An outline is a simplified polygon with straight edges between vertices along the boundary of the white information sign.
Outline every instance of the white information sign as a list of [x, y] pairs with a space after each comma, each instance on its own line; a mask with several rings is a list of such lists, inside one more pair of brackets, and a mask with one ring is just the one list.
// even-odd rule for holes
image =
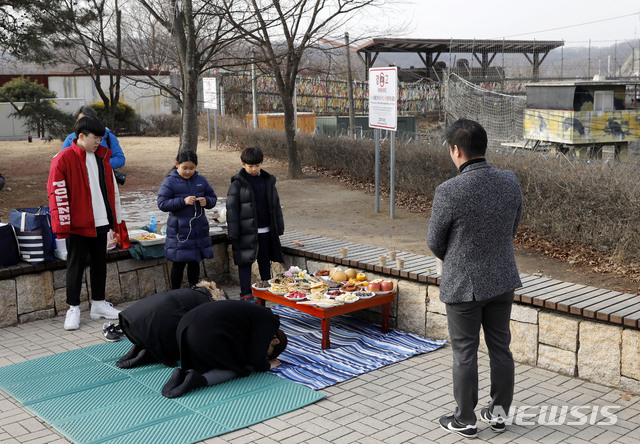
[[378, 128], [395, 131], [397, 127], [397, 67], [386, 67], [384, 68], [371, 68], [369, 71], [369, 126], [373, 128]]
[[205, 109], [217, 109], [217, 98], [216, 77], [210, 78], [203, 78], [203, 84], [204, 106]]

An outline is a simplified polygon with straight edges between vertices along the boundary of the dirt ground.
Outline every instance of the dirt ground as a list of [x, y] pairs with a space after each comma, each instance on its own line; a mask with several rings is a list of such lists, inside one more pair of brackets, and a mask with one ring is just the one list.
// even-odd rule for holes
[[[286, 180], [286, 164], [266, 158], [262, 168], [278, 177], [277, 186], [283, 207], [286, 228], [334, 238], [420, 254], [430, 254], [426, 241], [429, 207], [419, 214], [410, 212], [396, 206], [394, 219], [390, 218], [389, 198], [380, 198], [380, 212], [376, 214], [374, 196], [363, 191], [352, 189], [337, 180], [318, 175], [308, 175], [300, 180]], [[162, 215], [155, 205], [157, 189], [167, 173], [173, 166], [179, 141], [176, 137], [160, 138], [124, 137], [119, 140], [126, 156], [126, 166], [120, 170], [127, 174], [126, 184], [121, 187], [125, 217], [130, 229], [144, 225], [150, 214], [156, 214], [162, 223]], [[8, 222], [11, 209], [47, 205], [46, 183], [51, 159], [60, 149], [62, 141], [48, 142], [37, 140], [30, 144], [26, 141], [0, 141], [0, 171], [6, 178], [5, 188], [0, 191], [0, 221]], [[635, 294], [640, 292], [639, 284], [614, 274], [596, 273], [588, 268], [561, 262], [518, 246], [516, 253], [520, 272], [540, 275], [560, 280]], [[199, 172], [209, 180], [220, 199], [226, 196], [231, 176], [240, 169], [239, 152], [220, 145], [218, 150], [203, 139], [198, 146]]]

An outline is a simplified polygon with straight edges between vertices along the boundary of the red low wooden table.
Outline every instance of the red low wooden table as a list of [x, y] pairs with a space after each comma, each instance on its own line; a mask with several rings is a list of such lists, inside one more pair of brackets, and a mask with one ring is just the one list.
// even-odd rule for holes
[[268, 301], [289, 307], [321, 319], [322, 339], [322, 349], [326, 349], [330, 348], [330, 341], [329, 337], [330, 327], [330, 318], [336, 316], [353, 312], [370, 307], [382, 306], [382, 313], [381, 332], [386, 333], [390, 331], [389, 320], [390, 306], [393, 301], [396, 294], [395, 291], [387, 294], [377, 295], [369, 299], [364, 299], [351, 303], [346, 303], [338, 306], [325, 308], [309, 305], [299, 304], [295, 301], [290, 301], [283, 296], [274, 294], [267, 290], [252, 289], [254, 297], [256, 298], [259, 305], [264, 306], [266, 301]]

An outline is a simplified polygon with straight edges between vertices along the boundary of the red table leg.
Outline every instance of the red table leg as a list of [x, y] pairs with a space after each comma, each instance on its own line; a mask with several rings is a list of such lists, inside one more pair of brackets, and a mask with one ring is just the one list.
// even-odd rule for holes
[[381, 331], [384, 333], [388, 333], [390, 330], [389, 320], [390, 308], [390, 303], [382, 305], [382, 316]]
[[329, 337], [330, 327], [330, 318], [326, 318], [321, 320], [322, 340], [322, 341], [321, 345], [323, 350], [325, 349], [329, 349], [330, 347], [330, 341]]

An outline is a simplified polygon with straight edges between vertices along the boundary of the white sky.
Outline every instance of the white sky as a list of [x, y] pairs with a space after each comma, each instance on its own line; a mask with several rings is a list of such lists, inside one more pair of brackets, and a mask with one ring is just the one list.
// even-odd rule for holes
[[[640, 0], [438, 0], [388, 0], [388, 7], [361, 15], [361, 23], [367, 26], [373, 26], [375, 36], [438, 39], [488, 39], [565, 40], [565, 46], [587, 46], [591, 39], [591, 46], [607, 46], [625, 40], [640, 40]], [[391, 34], [384, 29], [395, 28], [401, 30]]]

